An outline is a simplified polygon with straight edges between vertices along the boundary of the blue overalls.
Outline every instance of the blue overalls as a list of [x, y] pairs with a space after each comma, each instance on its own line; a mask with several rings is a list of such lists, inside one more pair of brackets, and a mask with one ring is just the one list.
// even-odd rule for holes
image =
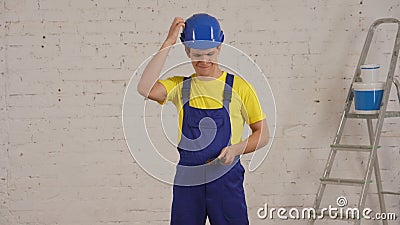
[[191, 78], [185, 78], [183, 83], [182, 92], [183, 115], [182, 128], [182, 136], [178, 146], [180, 157], [175, 177], [173, 191], [173, 198], [171, 216], [171, 225], [204, 225], [208, 216], [211, 225], [249, 225], [243, 185], [244, 173], [244, 169], [237, 156], [231, 165], [224, 165], [217, 163], [207, 163], [216, 158], [224, 147], [230, 145], [231, 133], [231, 127], [229, 111], [229, 106], [232, 95], [232, 89], [234, 78], [232, 74], [227, 74], [223, 96], [223, 107], [219, 109], [200, 109], [189, 106]]

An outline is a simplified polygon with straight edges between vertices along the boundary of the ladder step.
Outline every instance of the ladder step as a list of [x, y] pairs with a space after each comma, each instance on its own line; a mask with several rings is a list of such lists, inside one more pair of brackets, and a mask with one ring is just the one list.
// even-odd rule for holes
[[[351, 179], [335, 178], [320, 178], [321, 183], [324, 184], [342, 185], [349, 186], [358, 186], [366, 184], [364, 180]], [[372, 183], [372, 181], [369, 182]]]
[[315, 215], [319, 217], [322, 215], [324, 215], [324, 217], [329, 218], [329, 212], [327, 211], [323, 211], [325, 212], [321, 213], [322, 209], [318, 209], [318, 211], [317, 209]]
[[[377, 119], [379, 115], [379, 113], [375, 114], [361, 114], [353, 113], [349, 113], [345, 115], [347, 118], [364, 119]], [[400, 111], [386, 111], [385, 115], [385, 119], [386, 118], [400, 117]]]
[[[346, 145], [338, 144], [334, 144], [330, 147], [338, 151], [350, 151], [367, 152], [371, 152], [373, 146], [369, 145]], [[379, 149], [382, 146], [378, 146]]]
[[382, 194], [393, 195], [400, 195], [400, 192], [392, 192], [388, 191], [385, 191], [381, 192]]

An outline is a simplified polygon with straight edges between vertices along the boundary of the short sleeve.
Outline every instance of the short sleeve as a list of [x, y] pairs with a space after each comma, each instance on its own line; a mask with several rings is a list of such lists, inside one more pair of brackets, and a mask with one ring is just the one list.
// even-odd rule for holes
[[165, 88], [167, 93], [167, 97], [165, 101], [163, 102], [159, 102], [157, 103], [164, 104], [168, 102], [168, 101], [172, 101], [174, 102], [177, 98], [179, 93], [178, 89], [180, 88], [177, 88], [179, 84], [181, 84], [183, 80], [183, 77], [177, 76], [173, 76], [175, 77], [170, 77], [164, 80], [158, 80], [158, 82], [162, 84]]
[[266, 114], [263, 111], [260, 102], [254, 89], [251, 84], [241, 79], [240, 79], [242, 84], [241, 85], [241, 91], [240, 95], [243, 103], [242, 114], [247, 124], [252, 124], [260, 121], [266, 118]]

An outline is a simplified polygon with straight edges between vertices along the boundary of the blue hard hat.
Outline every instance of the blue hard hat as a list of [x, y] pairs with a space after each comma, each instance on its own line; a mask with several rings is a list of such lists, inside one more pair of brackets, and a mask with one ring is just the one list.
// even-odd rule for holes
[[192, 16], [185, 21], [185, 27], [181, 35], [180, 39], [184, 45], [190, 48], [199, 49], [207, 49], [216, 47], [220, 45], [224, 40], [224, 36], [223, 32], [220, 27], [220, 25], [216, 18], [204, 13], [196, 14]]

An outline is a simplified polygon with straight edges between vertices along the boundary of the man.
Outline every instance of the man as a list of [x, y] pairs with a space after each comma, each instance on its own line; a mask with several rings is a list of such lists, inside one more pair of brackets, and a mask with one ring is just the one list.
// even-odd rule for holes
[[[252, 86], [239, 76], [232, 75], [222, 71], [217, 62], [218, 56], [221, 50], [224, 35], [216, 18], [206, 14], [196, 14], [185, 21], [181, 17], [176, 17], [171, 26], [167, 37], [158, 53], [151, 60], [144, 71], [138, 85], [138, 92], [145, 97], [163, 104], [171, 100], [176, 107], [179, 115], [178, 119], [180, 130], [178, 149], [180, 156], [174, 183], [171, 221], [171, 225], [204, 225], [207, 217], [212, 225], [245, 225], [249, 223], [243, 187], [244, 169], [240, 162], [240, 155], [252, 152], [268, 143], [269, 136], [265, 117]], [[180, 39], [185, 46], [185, 50], [192, 63], [195, 73], [189, 77], [174, 76], [164, 80], [158, 80], [163, 66], [168, 56], [169, 48], [175, 44], [181, 28], [183, 29]], [[241, 139], [244, 121], [250, 126], [252, 133], [245, 141]]]

